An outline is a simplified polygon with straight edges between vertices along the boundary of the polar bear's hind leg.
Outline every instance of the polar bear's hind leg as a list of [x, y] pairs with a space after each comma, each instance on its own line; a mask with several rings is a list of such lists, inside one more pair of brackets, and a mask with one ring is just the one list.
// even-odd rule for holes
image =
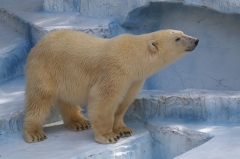
[[32, 93], [26, 93], [26, 106], [24, 124], [24, 137], [26, 141], [27, 142], [31, 143], [32, 142], [36, 142], [45, 140], [47, 138], [43, 131], [43, 126], [47, 117], [50, 113], [52, 104], [53, 104], [54, 98], [52, 95], [42, 90], [36, 90], [35, 88], [34, 94]]
[[90, 124], [90, 122], [86, 119], [85, 118], [81, 113], [81, 108], [77, 105], [72, 104], [65, 102], [59, 99], [56, 105], [57, 105], [62, 116], [65, 126], [69, 129], [73, 131], [85, 130], [91, 127]]

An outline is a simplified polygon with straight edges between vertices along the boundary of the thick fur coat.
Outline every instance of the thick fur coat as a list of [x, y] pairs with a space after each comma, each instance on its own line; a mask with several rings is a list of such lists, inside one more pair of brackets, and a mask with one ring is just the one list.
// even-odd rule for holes
[[[186, 35], [180, 31], [170, 30], [157, 31], [149, 34], [137, 35], [129, 35], [125, 34], [109, 39], [98, 38], [79, 31], [62, 30], [52, 32], [39, 41], [29, 54], [26, 65], [26, 111], [24, 125], [24, 137], [27, 142], [36, 142], [46, 139], [43, 129], [44, 122], [50, 112], [52, 104], [58, 107], [63, 118], [66, 127], [74, 131], [83, 130], [92, 127], [95, 135], [95, 140], [100, 143], [114, 143], [122, 136], [129, 136], [134, 132], [124, 124], [123, 119], [125, 112], [137, 95], [141, 88], [146, 78], [154, 74], [173, 62], [179, 59], [188, 52], [193, 50], [196, 46], [199, 40]], [[81, 115], [81, 109], [78, 104], [87, 104], [91, 123]]]

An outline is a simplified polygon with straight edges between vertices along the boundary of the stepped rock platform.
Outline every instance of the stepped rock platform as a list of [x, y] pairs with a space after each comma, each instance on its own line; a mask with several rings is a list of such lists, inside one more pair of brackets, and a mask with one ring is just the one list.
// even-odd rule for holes
[[[240, 2], [236, 0], [213, 0], [209, 1], [201, 0], [134, 0], [130, 1], [124, 0], [91, 0], [87, 1], [79, 0], [26, 0], [22, 1], [12, 0], [0, 0], [0, 159], [56, 159], [81, 159], [85, 158], [98, 159], [173, 159], [211, 159], [215, 158], [224, 159], [239, 159], [240, 153], [240, 92], [239, 71], [240, 65], [239, 60], [240, 20]], [[49, 139], [42, 142], [29, 144], [24, 141], [22, 133], [22, 128], [24, 116], [24, 102], [25, 84], [24, 69], [27, 56], [31, 48], [46, 34], [54, 30], [63, 29], [69, 29], [83, 31], [92, 35], [104, 38], [110, 38], [123, 33], [136, 34], [142, 34], [169, 28], [181, 30], [200, 39], [199, 46], [193, 53], [146, 80], [143, 90], [129, 108], [124, 119], [127, 125], [133, 128], [134, 134], [130, 137], [122, 138], [115, 144], [104, 145], [95, 143], [92, 129], [78, 132], [72, 132], [63, 125], [61, 115], [53, 107], [51, 115], [47, 120], [44, 130]], [[83, 112], [87, 117], [87, 108]]]
[[[65, 128], [57, 111], [53, 109], [51, 117], [47, 121], [51, 124], [46, 124], [44, 129], [49, 139], [42, 142], [30, 144], [25, 142], [22, 135], [22, 127], [24, 111], [24, 76], [9, 81], [0, 85], [1, 105], [0, 109], [3, 110], [0, 115], [0, 139], [2, 142], [0, 144], [2, 151], [0, 155], [4, 158], [17, 158], [20, 156], [24, 158], [115, 158], [172, 158], [177, 156], [181, 158], [181, 154], [186, 155], [195, 155], [190, 153], [196, 146], [199, 154], [194, 157], [203, 158], [207, 158], [208, 153], [213, 153], [209, 158], [223, 155], [236, 157], [240, 154], [237, 150], [240, 148], [240, 144], [237, 139], [240, 132], [240, 127], [239, 123], [240, 117], [239, 112], [240, 92], [222, 92], [190, 90], [186, 90], [173, 92], [153, 91], [142, 91], [138, 97], [130, 107], [124, 118], [128, 126], [132, 127], [135, 132], [133, 136], [120, 139], [119, 143], [108, 145], [102, 145], [95, 142], [92, 130], [73, 132]], [[233, 148], [234, 154], [228, 149]], [[224, 139], [228, 144], [222, 142]], [[211, 145], [214, 149], [210, 149]], [[188, 151], [186, 154], [182, 154]]]

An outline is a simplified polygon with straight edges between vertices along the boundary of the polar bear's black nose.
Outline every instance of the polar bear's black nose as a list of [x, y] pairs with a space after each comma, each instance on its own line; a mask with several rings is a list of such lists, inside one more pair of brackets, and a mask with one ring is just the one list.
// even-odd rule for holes
[[197, 46], [199, 41], [199, 39], [197, 39], [194, 44]]

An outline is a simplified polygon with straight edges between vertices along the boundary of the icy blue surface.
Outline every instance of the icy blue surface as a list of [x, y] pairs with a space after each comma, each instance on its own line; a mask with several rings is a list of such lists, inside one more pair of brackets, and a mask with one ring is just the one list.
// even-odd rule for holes
[[[92, 1], [68, 0], [39, 0], [35, 1], [34, 5], [25, 1], [16, 7], [12, 5], [12, 0], [3, 0], [0, 10], [0, 19], [28, 38], [32, 46], [44, 35], [53, 30], [65, 28], [79, 30], [98, 36], [106, 38], [113, 37], [122, 33], [141, 34], [163, 29], [175, 29], [184, 31], [185, 33], [196, 37], [200, 39], [199, 46], [192, 53], [148, 79], [144, 85], [144, 89], [151, 90], [180, 90], [188, 88], [227, 91], [240, 91], [239, 72], [240, 64], [238, 60], [240, 57], [239, 51], [240, 31], [240, 16], [239, 14], [240, 2], [236, 0], [229, 1], [225, 0], [191, 0], [153, 0], [129, 1], [123, 0], [119, 1], [101, 0]], [[226, 13], [236, 13], [234, 14], [224, 14]]]
[[[169, 159], [180, 155], [179, 158], [216, 158], [227, 157], [236, 158], [240, 155], [239, 150], [240, 146], [239, 142], [240, 102], [240, 75], [239, 71], [240, 65], [239, 43], [240, 39], [240, 0], [121, 0], [26, 0], [16, 4], [16, 0], [0, 0], [0, 83], [0, 131], [0, 158], [7, 158], [56, 158], [148, 158]], [[131, 106], [125, 117], [126, 121], [142, 122], [142, 126], [133, 123], [135, 135], [129, 138], [121, 139], [119, 143], [114, 145], [100, 145], [94, 142], [91, 130], [81, 132], [80, 136], [76, 133], [69, 132], [62, 126], [52, 126], [45, 129], [50, 138], [44, 142], [28, 145], [24, 141], [21, 135], [24, 112], [24, 77], [20, 77], [13, 80], [9, 79], [23, 74], [25, 60], [30, 47], [34, 46], [43, 36], [51, 31], [64, 28], [78, 30], [97, 36], [105, 38], [110, 38], [123, 33], [141, 34], [163, 29], [177, 29], [200, 39], [199, 46], [192, 53], [148, 79], [143, 87], [148, 91], [143, 91]], [[61, 120], [58, 114], [54, 109], [48, 122]], [[197, 148], [182, 155], [180, 154], [197, 146]], [[210, 134], [216, 135], [213, 139], [202, 145], [200, 145], [214, 136]], [[179, 118], [176, 120], [165, 121], [169, 118]], [[2, 27], [1, 23], [5, 24], [10, 27]], [[150, 90], [164, 90], [162, 91], [149, 91]], [[209, 125], [208, 121], [215, 122]]]

